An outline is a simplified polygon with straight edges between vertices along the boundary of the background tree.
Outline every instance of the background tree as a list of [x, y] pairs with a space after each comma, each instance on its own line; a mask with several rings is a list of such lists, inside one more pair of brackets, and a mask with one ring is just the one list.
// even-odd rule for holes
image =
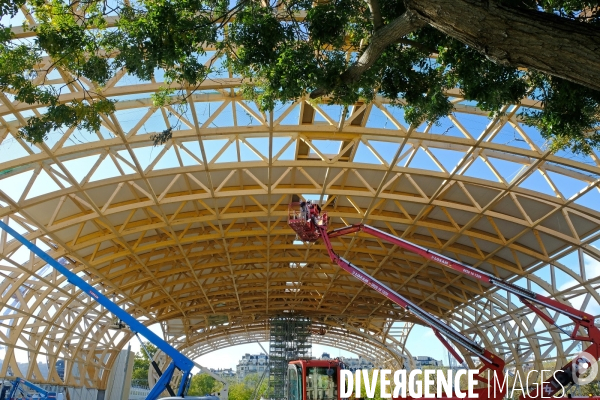
[[202, 374], [197, 374], [192, 377], [189, 390], [187, 395], [194, 396], [202, 396], [213, 393], [218, 392], [222, 387], [222, 383], [217, 381], [217, 380], [208, 374], [204, 373], [200, 373]]
[[[253, 400], [253, 394], [258, 399], [265, 395], [268, 389], [268, 383], [266, 379], [260, 382], [260, 375], [256, 374], [248, 374], [241, 382], [234, 378], [225, 378], [229, 384], [229, 400]], [[208, 374], [198, 374], [193, 376], [188, 395], [193, 396], [201, 396], [212, 393], [217, 393], [222, 389], [223, 384], [217, 381]]]
[[[252, 396], [256, 394], [257, 399], [266, 394], [268, 389], [268, 377], [261, 382], [259, 374], [247, 374], [241, 382], [234, 378], [226, 378], [229, 384], [229, 400], [254, 400]], [[213, 393], [217, 393], [222, 389], [223, 385], [208, 374], [202, 373], [193, 376], [188, 393], [191, 396], [201, 396]]]
[[[206, 46], [213, 46], [225, 60], [224, 66], [245, 79], [243, 94], [255, 100], [263, 110], [271, 110], [277, 102], [293, 100], [308, 94], [313, 98], [325, 97], [328, 101], [350, 106], [360, 99], [368, 102], [378, 93], [405, 110], [405, 119], [412, 124], [438, 120], [453, 109], [445, 91], [458, 87], [466, 99], [497, 116], [505, 103], [517, 103], [527, 95], [537, 100], [540, 108], [521, 112], [524, 122], [539, 129], [552, 151], [567, 148], [575, 152], [587, 152], [600, 145], [598, 126], [600, 118], [600, 2], [583, 0], [349, 0], [234, 0], [142, 0], [135, 2], [96, 0], [70, 3], [63, 0], [3, 0], [2, 13], [14, 16], [23, 5], [37, 18], [36, 39], [29, 43], [12, 40], [10, 29], [0, 29], [0, 89], [14, 94], [17, 101], [48, 104], [47, 113], [31, 117], [19, 133], [30, 142], [41, 142], [51, 130], [66, 126], [78, 126], [92, 131], [100, 128], [100, 115], [115, 109], [112, 100], [101, 98], [102, 87], [123, 67], [142, 80], [152, 79], [157, 68], [163, 70], [166, 86], [153, 96], [156, 106], [180, 102], [216, 68], [199, 62]], [[32, 83], [32, 79], [45, 77], [38, 66], [43, 54], [51, 55], [54, 65], [71, 72], [75, 80], [92, 81], [92, 86], [81, 84], [90, 94], [101, 96], [70, 103], [60, 102], [60, 88]], [[156, 137], [157, 143], [170, 139], [171, 129]], [[107, 15], [119, 15], [114, 27], [107, 24]]]
[[[135, 354], [134, 363], [132, 375], [132, 379], [143, 380], [147, 381], [148, 377], [148, 373], [150, 366], [151, 360], [148, 356], [144, 351], [140, 349], [141, 350]], [[145, 345], [152, 358], [157, 352], [157, 347], [152, 344], [148, 342], [144, 342]]]
[[243, 381], [239, 382], [236, 380], [230, 383], [229, 390], [229, 400], [254, 400], [253, 395], [257, 400], [266, 395], [268, 388], [268, 376], [260, 382], [260, 374], [249, 374], [244, 377]]
[[229, 389], [229, 400], [254, 400], [251, 398], [254, 392], [254, 388], [248, 385], [243, 382], [236, 382], [231, 385]]

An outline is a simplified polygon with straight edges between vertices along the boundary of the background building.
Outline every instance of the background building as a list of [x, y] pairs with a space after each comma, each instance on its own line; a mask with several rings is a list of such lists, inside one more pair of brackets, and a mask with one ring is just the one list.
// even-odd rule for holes
[[211, 368], [210, 371], [215, 374], [223, 378], [232, 378], [236, 376], [236, 372], [231, 368], [219, 369], [215, 369]]
[[56, 371], [60, 378], [64, 380], [65, 364], [65, 360], [61, 359], [60, 359], [56, 361], [55, 365]]
[[[357, 358], [349, 358], [343, 357], [342, 359], [345, 364], [350, 371], [354, 371], [358, 369], [370, 369], [374, 368], [373, 362], [361, 356]], [[320, 358], [325, 360], [332, 359], [329, 353], [323, 352]]]
[[358, 369], [371, 369], [375, 368], [373, 362], [362, 357], [357, 357], [359, 358], [343, 358], [343, 360], [349, 370], [354, 371]]
[[131, 400], [145, 400], [150, 391], [150, 389], [146, 387], [142, 387], [134, 386], [132, 385], [129, 392], [129, 396], [128, 399]]
[[268, 366], [269, 357], [263, 353], [257, 354], [252, 354], [246, 353], [239, 361], [236, 367], [236, 374], [239, 380], [242, 380], [246, 376], [253, 373], [263, 373]]
[[427, 356], [415, 356], [417, 357], [413, 357], [413, 359], [415, 363], [416, 368], [429, 367], [439, 367], [443, 366], [443, 361], [441, 360], [437, 360], [431, 357]]

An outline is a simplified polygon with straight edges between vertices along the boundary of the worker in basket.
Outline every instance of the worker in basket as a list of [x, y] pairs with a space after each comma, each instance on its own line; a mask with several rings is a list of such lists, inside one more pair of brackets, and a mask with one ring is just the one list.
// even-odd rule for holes
[[300, 216], [300, 218], [307, 220], [308, 220], [308, 204], [310, 204], [310, 199], [308, 202], [304, 201], [300, 202], [301, 211]]
[[320, 215], [321, 213], [321, 208], [318, 204], [314, 203], [310, 200], [305, 201], [300, 203], [301, 208], [301, 212], [302, 218], [306, 220], [307, 224], [306, 229], [310, 230], [314, 229], [313, 222], [314, 220], [318, 224], [322, 223]]

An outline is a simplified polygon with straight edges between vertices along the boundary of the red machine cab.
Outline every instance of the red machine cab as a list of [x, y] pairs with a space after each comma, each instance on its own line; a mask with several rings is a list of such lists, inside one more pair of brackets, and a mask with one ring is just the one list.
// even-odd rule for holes
[[287, 400], [340, 400], [338, 386], [340, 379], [340, 362], [336, 360], [298, 360], [289, 362], [287, 373]]

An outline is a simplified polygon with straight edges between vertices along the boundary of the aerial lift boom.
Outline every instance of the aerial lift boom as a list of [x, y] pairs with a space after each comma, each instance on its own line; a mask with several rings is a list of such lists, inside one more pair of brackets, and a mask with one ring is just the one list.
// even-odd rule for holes
[[[505, 290], [514, 295], [537, 315], [550, 324], [555, 326], [562, 332], [574, 340], [588, 341], [592, 343], [583, 351], [592, 355], [593, 360], [586, 360], [591, 363], [596, 363], [600, 355], [600, 330], [595, 324], [595, 320], [593, 316], [583, 311], [531, 291], [500, 279], [491, 274], [477, 269], [430, 250], [366, 225], [358, 224], [336, 229], [326, 234], [327, 239], [360, 231], [385, 240], [404, 249], [420, 255], [427, 259], [488, 284]], [[572, 367], [572, 361], [562, 368], [562, 372], [558, 373], [543, 383], [542, 388], [545, 397], [549, 397], [560, 391], [563, 387], [574, 383]], [[567, 332], [553, 319], [537, 307], [538, 304], [566, 316], [574, 322], [574, 327], [571, 333]], [[579, 327], [587, 330], [587, 336], [579, 336]]]
[[[288, 218], [289, 224], [303, 241], [312, 242], [322, 238], [332, 261], [351, 274], [392, 301], [409, 311], [432, 327], [435, 334], [456, 359], [462, 363], [462, 359], [442, 335], [479, 357], [485, 369], [489, 369], [495, 372], [499, 382], [503, 382], [504, 370], [504, 360], [476, 343], [404, 297], [400, 295], [335, 253], [330, 238], [356, 233], [360, 231], [391, 243], [401, 248], [420, 255], [426, 259], [437, 263], [490, 285], [503, 289], [515, 295], [528, 307], [542, 319], [555, 326], [573, 339], [592, 342], [590, 346], [584, 350], [594, 358], [585, 362], [596, 363], [600, 355], [600, 329], [594, 325], [594, 317], [587, 313], [500, 279], [486, 272], [478, 270], [470, 266], [367, 225], [358, 224], [327, 231], [328, 219], [326, 213], [321, 214], [317, 207], [305, 204], [299, 213], [296, 208], [299, 203], [291, 203]], [[531, 398], [550, 397], [560, 391], [563, 387], [574, 383], [573, 363], [569, 363], [543, 383], [539, 391], [535, 389], [528, 394], [521, 396]], [[566, 332], [548, 315], [535, 305], [540, 305], [571, 318], [575, 325], [572, 333]], [[579, 327], [587, 329], [587, 336], [579, 336]]]
[[23, 385], [28, 387], [36, 391], [41, 395], [40, 399], [49, 400], [56, 400], [56, 393], [47, 391], [40, 387], [19, 377], [17, 377], [14, 382], [8, 396], [7, 400], [15, 400], [16, 398], [17, 391], [23, 392], [20, 386]]
[[[65, 276], [70, 283], [78, 287], [128, 326], [132, 331], [140, 334], [171, 358], [171, 362], [162, 373], [154, 362], [153, 365], [160, 377], [146, 398], [146, 400], [155, 400], [166, 389], [171, 396], [183, 397], [187, 391], [194, 362], [182, 354], [167, 342], [161, 338], [144, 325], [81, 278], [22, 236], [7, 224], [0, 220], [0, 227], [20, 242], [41, 259]], [[170, 388], [170, 381], [176, 368], [182, 372], [182, 378], [176, 393]]]

